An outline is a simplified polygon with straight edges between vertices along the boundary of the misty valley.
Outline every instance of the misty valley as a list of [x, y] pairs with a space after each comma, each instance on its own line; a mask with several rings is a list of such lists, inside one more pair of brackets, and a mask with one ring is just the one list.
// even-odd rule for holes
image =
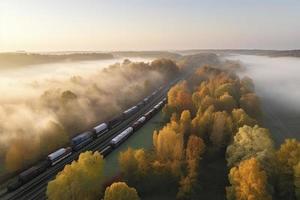
[[[106, 199], [117, 191], [126, 191], [126, 199], [242, 199], [248, 196], [250, 191], [241, 190], [241, 186], [251, 188], [253, 184], [257, 184], [257, 199], [297, 199], [297, 182], [300, 154], [299, 127], [300, 108], [297, 101], [300, 94], [297, 87], [300, 83], [298, 76], [300, 57], [277, 57], [227, 52], [217, 54], [209, 52], [137, 52], [115, 53], [113, 59], [63, 61], [1, 68], [1, 93], [5, 94], [0, 99], [1, 184], [3, 198], [14, 199], [24, 198], [75, 199], [71, 196], [76, 194], [76, 199], [96, 199], [102, 196]], [[34, 186], [34, 182], [39, 183], [38, 187]]]

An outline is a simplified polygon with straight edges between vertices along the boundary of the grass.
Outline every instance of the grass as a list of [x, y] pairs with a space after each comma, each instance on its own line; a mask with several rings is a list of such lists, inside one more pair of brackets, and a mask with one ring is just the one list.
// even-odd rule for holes
[[105, 158], [105, 161], [104, 174], [107, 179], [114, 177], [115, 175], [119, 173], [118, 157], [120, 152], [127, 150], [129, 147], [135, 149], [142, 148], [147, 149], [151, 149], [152, 147], [152, 135], [154, 130], [158, 130], [163, 127], [164, 124], [162, 120], [162, 112], [159, 112], [142, 127], [120, 146]]

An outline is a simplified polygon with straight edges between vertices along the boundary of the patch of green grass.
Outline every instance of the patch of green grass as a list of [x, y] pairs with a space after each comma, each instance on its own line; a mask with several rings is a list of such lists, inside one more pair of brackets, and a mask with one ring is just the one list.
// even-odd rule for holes
[[105, 158], [105, 162], [104, 173], [106, 178], [111, 178], [116, 175], [118, 174], [119, 170], [118, 157], [120, 152], [127, 150], [129, 147], [135, 149], [143, 148], [148, 150], [152, 148], [153, 143], [152, 142], [152, 138], [153, 132], [154, 130], [158, 130], [163, 127], [164, 124], [163, 119], [162, 112], [159, 112], [142, 127], [136, 132], [133, 135], [110, 154]]

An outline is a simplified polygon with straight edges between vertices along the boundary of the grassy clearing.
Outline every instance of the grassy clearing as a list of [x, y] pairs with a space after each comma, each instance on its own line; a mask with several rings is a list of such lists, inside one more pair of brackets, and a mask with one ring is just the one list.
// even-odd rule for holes
[[163, 121], [162, 112], [159, 112], [140, 129], [136, 132], [126, 141], [109, 155], [105, 159], [106, 164], [105, 165], [104, 169], [105, 177], [107, 178], [111, 178], [116, 175], [119, 171], [118, 158], [120, 152], [125, 150], [129, 148], [138, 149], [138, 148], [151, 149], [152, 147], [152, 135], [154, 130], [157, 129], [157, 130], [163, 127], [164, 123]]

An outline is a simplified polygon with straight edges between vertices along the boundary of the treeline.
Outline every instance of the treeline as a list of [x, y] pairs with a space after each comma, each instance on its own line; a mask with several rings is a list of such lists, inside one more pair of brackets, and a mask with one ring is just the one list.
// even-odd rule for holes
[[89, 60], [108, 59], [112, 59], [115, 57], [111, 54], [107, 53], [77, 53], [55, 54], [50, 54], [30, 53], [0, 53], [0, 68], [19, 67], [23, 66], [40, 64], [67, 61]]
[[26, 168], [40, 159], [44, 159], [47, 154], [67, 144], [72, 136], [83, 131], [100, 122], [107, 120], [151, 93], [162, 85], [181, 72], [178, 66], [173, 61], [166, 59], [159, 59], [149, 63], [145, 63], [141, 62], [137, 63], [126, 60], [124, 62], [113, 65], [108, 68], [89, 76], [74, 76], [67, 80], [47, 80], [45, 89], [42, 83], [37, 83], [33, 87], [42, 89], [35, 92], [42, 93], [38, 98], [34, 97], [26, 98], [20, 97], [19, 101], [8, 104], [2, 104], [0, 107], [0, 119], [6, 119], [0, 122], [1, 143], [0, 160], [6, 171], [12, 173]]

